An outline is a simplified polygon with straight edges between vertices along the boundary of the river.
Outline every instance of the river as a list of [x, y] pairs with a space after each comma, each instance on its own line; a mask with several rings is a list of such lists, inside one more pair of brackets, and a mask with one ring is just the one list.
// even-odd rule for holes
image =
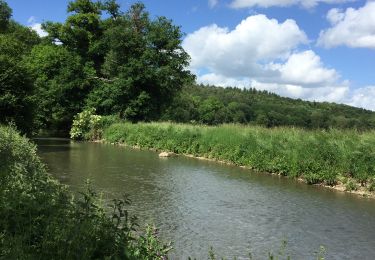
[[39, 150], [39, 154], [51, 173], [63, 183], [69, 185], [74, 192], [83, 188], [86, 179], [90, 179], [95, 187], [106, 199], [121, 198], [124, 193], [130, 194], [132, 202], [130, 210], [139, 216], [141, 223], [154, 223], [160, 230], [163, 240], [172, 241], [174, 249], [171, 255], [173, 259], [186, 259], [190, 256], [200, 259], [207, 259], [209, 247], [213, 246], [217, 254], [231, 259], [235, 256], [243, 259], [250, 251], [255, 259], [265, 259], [269, 251], [277, 252], [283, 240], [288, 242], [286, 252], [295, 259], [313, 259], [322, 244], [326, 250], [326, 259], [375, 259], [375, 200], [360, 197], [315, 186], [310, 186], [285, 178], [252, 172], [238, 167], [181, 156], [170, 158], [159, 158], [157, 153], [104, 144], [72, 142], [66, 139], [35, 139]]

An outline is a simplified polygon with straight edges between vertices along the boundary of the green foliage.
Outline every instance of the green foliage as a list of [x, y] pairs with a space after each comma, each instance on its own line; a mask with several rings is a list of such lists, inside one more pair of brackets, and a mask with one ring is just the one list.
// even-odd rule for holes
[[20, 136], [12, 127], [0, 127], [0, 259], [165, 259], [170, 247], [161, 243], [153, 229], [148, 229], [144, 236], [138, 236], [136, 218], [130, 215], [127, 210], [129, 199], [114, 200], [111, 207], [112, 211], [109, 216], [95, 192], [89, 186], [79, 196], [75, 197], [67, 191], [66, 187], [60, 184], [47, 174], [44, 166], [36, 155], [36, 148], [25, 138]]
[[0, 1], [0, 33], [6, 30], [8, 27], [10, 20], [10, 19], [12, 15], [12, 10], [5, 1], [1, 0]]
[[23, 62], [22, 63], [23, 44], [10, 35], [4, 35], [0, 34], [0, 123], [13, 122], [24, 132], [31, 132], [33, 125], [33, 117], [34, 101], [32, 97], [34, 92], [33, 84], [31, 76], [28, 72]]
[[284, 126], [296, 126], [311, 129], [323, 129], [334, 128], [343, 129], [354, 128], [362, 130], [375, 128], [375, 113], [370, 111], [345, 105], [341, 105], [330, 103], [321, 103], [304, 101], [281, 97], [275, 94], [264, 91], [260, 91], [253, 89], [224, 88], [211, 86], [195, 85], [186, 85], [173, 101], [162, 116], [162, 120], [186, 123], [193, 121], [205, 124], [214, 125], [226, 123], [234, 123], [255, 124], [267, 127]]
[[160, 239], [158, 237], [158, 231], [155, 226], [148, 225], [146, 228], [146, 233], [144, 236], [140, 236], [138, 243], [138, 246], [134, 253], [135, 257], [138, 259], [146, 259], [144, 260], [153, 259], [159, 260], [165, 259], [164, 256], [165, 256], [169, 253], [168, 252], [172, 250], [171, 244], [164, 244], [160, 243]]
[[182, 154], [190, 154], [228, 162], [249, 167], [261, 171], [274, 173], [295, 178], [303, 178], [308, 184], [324, 184], [334, 186], [340, 180], [354, 169], [360, 169], [351, 175], [355, 181], [365, 184], [375, 177], [373, 158], [362, 155], [356, 156], [357, 151], [366, 151], [366, 154], [373, 154], [375, 150], [373, 143], [375, 139], [375, 132], [365, 132], [361, 133], [351, 130], [340, 131], [336, 130], [318, 130], [310, 131], [294, 128], [268, 128], [252, 126], [230, 125], [224, 125], [213, 127], [201, 125], [189, 125], [166, 123], [140, 123], [136, 124], [118, 123], [103, 129], [103, 138], [107, 141], [113, 143], [118, 142], [133, 146], [169, 151]]
[[102, 118], [101, 116], [93, 114], [95, 113], [95, 109], [93, 108], [89, 108], [91, 109], [87, 109], [80, 113], [75, 116], [73, 122], [72, 127], [70, 133], [70, 137], [73, 139], [80, 140], [84, 139], [88, 140], [89, 139], [99, 139], [100, 137], [98, 134], [99, 126], [101, 122]]
[[96, 107], [99, 113], [106, 114], [119, 114], [124, 118], [133, 121], [157, 119], [164, 108], [187, 81], [192, 79], [190, 72], [184, 69], [188, 66], [189, 57], [181, 46], [182, 33], [178, 27], [173, 25], [171, 21], [162, 16], [152, 21], [143, 4], [138, 3], [132, 6], [126, 14], [116, 19], [104, 33], [104, 39], [108, 48], [101, 71], [108, 80], [103, 84], [99, 84], [95, 90], [89, 95], [88, 105]]
[[51, 129], [63, 130], [70, 127], [74, 116], [84, 108], [84, 99], [90, 88], [90, 81], [85, 79], [90, 73], [89, 68], [83, 64], [81, 58], [77, 55], [68, 51], [65, 47], [54, 45], [38, 45], [33, 48], [29, 56], [27, 57], [26, 62], [28, 69], [36, 79], [34, 83], [36, 92], [35, 98], [38, 100], [37, 119], [40, 127]]
[[[73, 105], [82, 109], [84, 104], [89, 107], [95, 107], [99, 114], [105, 115], [112, 114], [118, 114], [123, 118], [133, 121], [146, 120], [158, 118], [165, 107], [184, 84], [193, 78], [189, 71], [185, 69], [188, 65], [189, 55], [181, 48], [182, 36], [180, 29], [164, 16], [151, 20], [142, 3], [133, 4], [126, 13], [122, 13], [118, 4], [113, 0], [101, 2], [96, 2], [89, 0], [77, 0], [69, 3], [68, 10], [70, 14], [64, 23], [47, 22], [42, 26], [49, 34], [48, 38], [51, 43], [58, 42], [62, 44], [56, 48], [65, 50], [73, 55], [78, 55], [89, 73], [85, 73], [82, 78], [85, 83], [75, 84], [75, 91], [80, 90], [81, 95], [73, 96], [67, 95]], [[67, 82], [66, 78], [53, 77], [53, 83], [67, 90], [72, 90], [73, 79]], [[60, 116], [64, 115], [71, 121], [73, 117], [71, 113], [63, 113], [64, 108], [70, 105], [63, 102], [64, 106], [55, 109], [62, 112]], [[55, 89], [54, 85], [48, 82], [46, 89]], [[66, 70], [65, 65], [57, 69], [57, 71]], [[109, 18], [104, 19], [103, 12], [109, 14]], [[75, 78], [80, 78], [81, 73], [77, 73]], [[71, 59], [65, 58], [69, 63]], [[39, 78], [42, 73], [37, 73]]]
[[345, 185], [345, 190], [348, 191], [354, 191], [358, 190], [358, 186], [357, 185], [353, 180], [349, 180]]
[[34, 125], [35, 107], [33, 79], [25, 66], [24, 58], [28, 55], [32, 47], [39, 42], [39, 37], [28, 28], [22, 26], [11, 20], [12, 11], [4, 1], [0, 0], [0, 123], [6, 123], [11, 122], [15, 123], [20, 130], [25, 133], [32, 132]]

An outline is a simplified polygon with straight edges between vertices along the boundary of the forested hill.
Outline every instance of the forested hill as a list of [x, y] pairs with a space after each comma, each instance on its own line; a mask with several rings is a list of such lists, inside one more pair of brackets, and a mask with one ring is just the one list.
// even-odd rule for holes
[[232, 123], [251, 123], [264, 125], [269, 127], [276, 126], [295, 126], [307, 128], [347, 128], [370, 129], [375, 127], [375, 112], [346, 105], [324, 102], [312, 102], [278, 96], [276, 94], [265, 91], [259, 91], [255, 89], [224, 88], [220, 87], [199, 85], [190, 85], [185, 87], [175, 99], [164, 115], [162, 119], [180, 122], [195, 122], [209, 124]]

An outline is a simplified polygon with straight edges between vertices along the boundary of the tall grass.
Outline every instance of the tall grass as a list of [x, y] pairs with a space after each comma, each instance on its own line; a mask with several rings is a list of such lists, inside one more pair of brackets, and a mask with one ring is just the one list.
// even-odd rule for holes
[[329, 185], [334, 185], [342, 178], [348, 178], [356, 180], [363, 186], [373, 186], [375, 174], [375, 131], [359, 132], [355, 130], [314, 130], [310, 131], [296, 128], [288, 128], [284, 127], [271, 129], [257, 126], [227, 125], [212, 127], [201, 125], [191, 125], [168, 123], [140, 123], [136, 124], [124, 123], [116, 123], [104, 129], [102, 137], [107, 141], [113, 143], [124, 143], [128, 145], [169, 151], [181, 154], [188, 154], [210, 158], [250, 167], [259, 171], [274, 173], [295, 178], [302, 178], [309, 184], [323, 183]]

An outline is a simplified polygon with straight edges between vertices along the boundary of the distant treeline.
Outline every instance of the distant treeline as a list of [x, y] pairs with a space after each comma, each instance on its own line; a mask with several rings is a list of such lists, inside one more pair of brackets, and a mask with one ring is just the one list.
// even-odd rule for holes
[[324, 102], [312, 102], [289, 98], [281, 97], [273, 93], [265, 91], [260, 91], [253, 88], [247, 89], [214, 87], [216, 86], [190, 85], [183, 88], [181, 92], [176, 97], [161, 119], [166, 120], [185, 123], [190, 123], [194, 122], [212, 125], [227, 123], [231, 123], [256, 124], [268, 127], [281, 126], [295, 126], [314, 129], [319, 128], [346, 128], [371, 129], [375, 127], [375, 113], [367, 110], [346, 105]]

